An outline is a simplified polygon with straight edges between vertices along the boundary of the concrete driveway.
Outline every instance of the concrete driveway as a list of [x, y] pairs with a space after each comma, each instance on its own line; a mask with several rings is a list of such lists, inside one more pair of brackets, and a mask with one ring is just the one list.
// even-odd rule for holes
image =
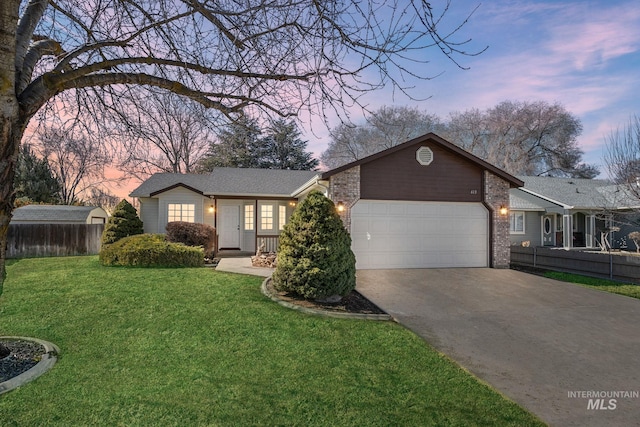
[[357, 289], [407, 327], [472, 373], [553, 426], [640, 426], [640, 300], [589, 289], [512, 270], [480, 269], [431, 269], [427, 270], [358, 270], [357, 275]]

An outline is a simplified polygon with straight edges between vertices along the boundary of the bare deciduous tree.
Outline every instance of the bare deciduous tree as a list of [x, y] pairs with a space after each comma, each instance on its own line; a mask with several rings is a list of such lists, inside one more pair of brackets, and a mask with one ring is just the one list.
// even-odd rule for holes
[[451, 114], [443, 136], [456, 144], [495, 165], [513, 174], [548, 176], [565, 176], [577, 178], [592, 178], [598, 175], [598, 168], [581, 162], [583, 153], [578, 146], [577, 138], [583, 130], [580, 120], [571, 114], [560, 104], [549, 104], [545, 102], [527, 102], [505, 101], [485, 111], [475, 109]]
[[105, 181], [104, 172], [105, 168], [110, 162], [110, 156], [106, 153], [102, 144], [95, 138], [80, 131], [74, 126], [66, 127], [62, 125], [55, 127], [41, 127], [36, 137], [39, 142], [36, 148], [48, 161], [53, 173], [61, 185], [60, 194], [61, 203], [70, 205], [76, 203], [83, 193]]
[[326, 167], [335, 168], [348, 163], [402, 143], [429, 132], [438, 132], [441, 127], [440, 119], [436, 116], [411, 107], [401, 106], [383, 106], [369, 116], [365, 125], [356, 126], [344, 123], [332, 129], [331, 134], [331, 140], [328, 147], [321, 155], [321, 160]]
[[629, 120], [625, 127], [612, 132], [606, 139], [607, 149], [604, 160], [609, 173], [616, 183], [623, 185], [627, 191], [635, 198], [640, 199], [640, 116], [633, 116]]
[[88, 194], [84, 200], [83, 200], [86, 205], [102, 207], [107, 213], [111, 214], [114, 212], [115, 208], [121, 200], [119, 197], [113, 194], [108, 190], [104, 188], [100, 187], [94, 187], [89, 190]]
[[139, 179], [145, 179], [155, 172], [186, 173], [193, 173], [198, 162], [206, 152], [211, 141], [215, 139], [214, 128], [217, 127], [215, 113], [199, 104], [169, 92], [150, 91], [131, 100], [130, 110], [138, 113], [133, 115], [123, 115], [119, 124], [124, 127], [120, 136], [112, 138], [113, 150], [119, 153], [119, 168]]
[[119, 101], [134, 85], [162, 89], [190, 98], [231, 118], [245, 110], [290, 116], [304, 109], [320, 113], [344, 111], [345, 105], [357, 104], [362, 94], [389, 84], [407, 93], [413, 84], [411, 78], [428, 78], [424, 49], [432, 47], [455, 61], [458, 54], [464, 54], [465, 40], [455, 40], [460, 27], [446, 28], [442, 16], [449, 9], [449, 2], [439, 12], [425, 1], [364, 2], [354, 1], [275, 0], [267, 2], [220, 0], [106, 0], [98, 2], [74, 0], [3, 0], [0, 4], [0, 180], [0, 281], [4, 279], [5, 242], [14, 198], [12, 185], [18, 148], [28, 122], [42, 108], [53, 103], [76, 105], [80, 122], [94, 120], [106, 139], [108, 130], [99, 127], [109, 115], [135, 114], [120, 108]]

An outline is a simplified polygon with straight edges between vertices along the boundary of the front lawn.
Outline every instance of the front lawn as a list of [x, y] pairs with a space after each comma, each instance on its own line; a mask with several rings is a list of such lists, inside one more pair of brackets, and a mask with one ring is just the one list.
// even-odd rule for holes
[[319, 426], [540, 425], [539, 421], [434, 351], [414, 334], [394, 323], [313, 317], [289, 310], [265, 298], [259, 290], [261, 278], [215, 272], [205, 268], [181, 269], [103, 268], [96, 257], [24, 259], [10, 262], [4, 294], [0, 299], [0, 335], [30, 336], [53, 342], [61, 348], [61, 357], [53, 369], [28, 385], [0, 397], [1, 425], [142, 425], [173, 426], [217, 425], [221, 426], [276, 425]]
[[632, 297], [640, 299], [640, 286], [638, 285], [585, 276], [575, 274], [549, 271], [544, 274], [546, 277], [554, 279], [579, 284], [588, 287]]

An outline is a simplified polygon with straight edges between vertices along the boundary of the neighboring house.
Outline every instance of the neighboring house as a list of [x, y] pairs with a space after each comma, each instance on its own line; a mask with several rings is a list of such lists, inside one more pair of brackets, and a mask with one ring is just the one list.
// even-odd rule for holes
[[510, 189], [523, 185], [522, 181], [431, 133], [327, 172], [251, 169], [217, 168], [209, 175], [178, 174], [154, 174], [130, 194], [140, 201], [140, 213], [146, 232], [164, 233], [167, 222], [180, 220], [206, 223], [217, 228], [218, 250], [231, 249], [253, 252], [263, 240], [271, 250], [277, 247], [279, 234], [299, 201], [314, 188], [320, 190], [337, 204], [346, 227], [350, 232], [358, 268], [508, 267], [510, 258], [509, 219], [507, 212]]
[[[627, 246], [626, 237], [630, 231], [637, 228], [632, 225], [633, 213], [640, 201], [629, 196], [624, 187], [605, 180], [545, 177], [519, 177], [524, 183], [523, 187], [510, 190], [510, 237], [512, 244], [519, 245], [526, 241], [532, 246], [562, 247], [566, 249], [577, 248], [600, 248], [606, 238], [614, 249]], [[635, 247], [631, 241], [630, 246]]]
[[107, 212], [100, 207], [90, 206], [47, 205], [39, 205], [33, 204], [14, 209], [11, 224], [102, 224], [106, 223], [108, 216]]

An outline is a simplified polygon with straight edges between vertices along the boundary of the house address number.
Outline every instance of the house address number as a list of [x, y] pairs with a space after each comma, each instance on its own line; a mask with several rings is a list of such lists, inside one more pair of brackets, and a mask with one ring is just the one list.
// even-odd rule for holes
[[478, 194], [478, 190], [471, 190], [470, 193], [472, 195], [476, 195]]

